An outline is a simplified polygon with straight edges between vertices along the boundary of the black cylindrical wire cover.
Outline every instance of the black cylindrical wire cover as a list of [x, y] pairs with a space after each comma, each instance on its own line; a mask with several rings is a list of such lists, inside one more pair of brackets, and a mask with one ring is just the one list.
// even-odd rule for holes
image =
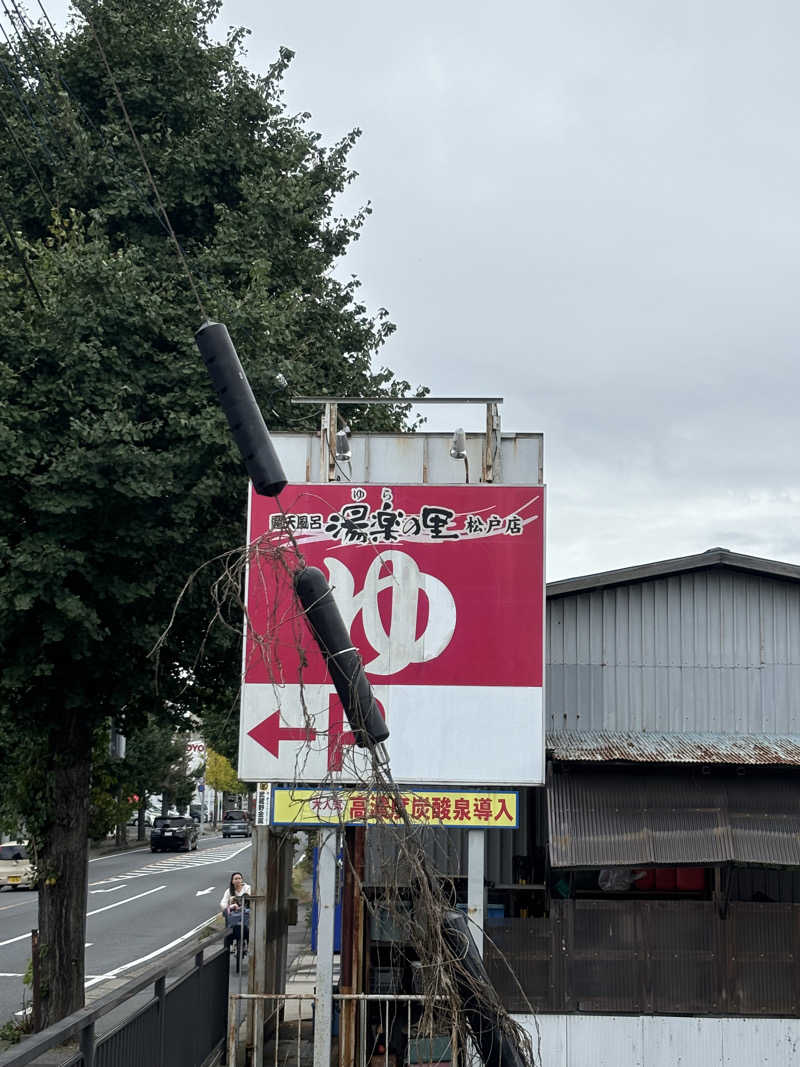
[[221, 405], [227, 417], [230, 428], [256, 492], [265, 496], [277, 496], [287, 484], [287, 479], [265, 423], [227, 329], [223, 323], [207, 322], [196, 332], [195, 339], [210, 376]]
[[514, 1038], [512, 1032], [502, 1027], [500, 1003], [479, 952], [470, 934], [466, 916], [461, 911], [447, 910], [442, 914], [442, 935], [455, 961], [454, 977], [461, 1006], [485, 1067], [530, 1067], [527, 1056]]
[[359, 653], [352, 645], [352, 641], [323, 572], [315, 567], [306, 567], [295, 573], [294, 582], [295, 590], [306, 615], [312, 633], [319, 647], [354, 734], [356, 744], [363, 747], [385, 741], [389, 736], [389, 731], [374, 698], [371, 685], [365, 674]]

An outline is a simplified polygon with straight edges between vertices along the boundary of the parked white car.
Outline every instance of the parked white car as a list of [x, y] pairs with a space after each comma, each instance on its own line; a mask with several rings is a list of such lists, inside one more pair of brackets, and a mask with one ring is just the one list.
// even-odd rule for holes
[[0, 845], [0, 887], [9, 886], [13, 889], [26, 888], [33, 888], [35, 879], [33, 866], [25, 845], [19, 842], [7, 842]]

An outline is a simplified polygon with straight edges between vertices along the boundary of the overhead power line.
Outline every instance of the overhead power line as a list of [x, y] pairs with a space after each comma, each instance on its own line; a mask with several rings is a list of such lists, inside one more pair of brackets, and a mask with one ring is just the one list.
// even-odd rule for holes
[[16, 236], [4, 212], [0, 209], [0, 217], [1, 217], [15, 252], [21, 264], [27, 279], [39, 303], [44, 310], [45, 304], [37, 287]]
[[46, 191], [38, 173], [24, 148], [17, 138], [5, 114], [0, 106], [0, 118], [2, 118], [10, 137], [16, 148], [24, 159], [42, 194], [51, 209], [54, 207], [53, 202]]
[[7, 66], [0, 56], [0, 69], [2, 69], [3, 75], [17, 99], [33, 129], [37, 139], [49, 163], [52, 165], [54, 160], [50, 150], [44, 140], [37, 124], [9, 71]]
[[91, 18], [78, 4], [77, 0], [73, 0], [75, 6], [87, 23], [96, 43], [108, 76], [110, 80], [120, 107], [159, 208], [165, 222], [179, 258], [185, 272], [201, 315], [204, 321], [208, 318], [194, 278], [163, 202], [131, 120], [117, 81], [112, 71], [104, 48]]
[[[170, 232], [160, 213], [153, 204], [142, 187], [128, 171], [117, 155], [113, 146], [92, 118], [80, 98], [75, 94], [55, 63], [48, 72], [56, 88], [60, 86], [66, 95], [67, 101], [76, 107], [87, 126], [96, 134], [107, 153], [117, 176], [128, 186], [146, 213], [152, 215], [166, 234], [170, 237]], [[61, 45], [61, 39], [41, 0], [36, 0], [57, 47]], [[31, 29], [25, 19], [24, 13], [17, 5], [15, 0], [11, 0], [26, 33], [31, 36]], [[37, 47], [40, 64], [39, 68], [44, 81], [45, 65], [41, 53]], [[73, 112], [72, 118], [75, 129], [79, 127]], [[20, 36], [19, 27], [14, 23], [16, 34]], [[4, 8], [6, 0], [2, 0]]]

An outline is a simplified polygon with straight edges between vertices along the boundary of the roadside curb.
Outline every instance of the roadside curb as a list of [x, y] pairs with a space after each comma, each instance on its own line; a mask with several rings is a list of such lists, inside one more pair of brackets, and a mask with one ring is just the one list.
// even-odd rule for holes
[[119, 845], [103, 842], [98, 845], [89, 844], [89, 859], [94, 859], [107, 856], [120, 855], [137, 849], [141, 849], [148, 846], [149, 838], [145, 837], [145, 839], [141, 841], [136, 840], [127, 842], [125, 845]]

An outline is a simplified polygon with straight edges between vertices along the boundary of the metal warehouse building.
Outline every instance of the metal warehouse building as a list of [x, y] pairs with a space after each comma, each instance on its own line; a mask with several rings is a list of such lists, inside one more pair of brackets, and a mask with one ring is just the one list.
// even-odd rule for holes
[[785, 1064], [797, 1058], [800, 1028], [800, 567], [744, 556], [719, 548], [698, 555], [550, 584], [547, 613], [547, 771], [545, 840], [531, 843], [544, 857], [541, 916], [505, 919], [494, 940], [515, 963], [525, 995], [501, 977], [501, 960], [491, 961], [510, 1007], [525, 1014], [525, 999], [538, 1014], [544, 1062], [583, 1063], [613, 1048], [614, 1064]]
[[[547, 785], [523, 791], [520, 829], [487, 835], [487, 967], [508, 1008], [525, 1020], [541, 1045], [542, 1063], [704, 1067], [789, 1064], [800, 1052], [800, 567], [742, 555], [718, 548], [692, 556], [553, 583], [547, 589]], [[430, 847], [441, 869], [450, 872], [456, 885], [466, 869], [463, 834], [434, 830]], [[377, 885], [380, 880], [380, 848], [371, 848]]]

